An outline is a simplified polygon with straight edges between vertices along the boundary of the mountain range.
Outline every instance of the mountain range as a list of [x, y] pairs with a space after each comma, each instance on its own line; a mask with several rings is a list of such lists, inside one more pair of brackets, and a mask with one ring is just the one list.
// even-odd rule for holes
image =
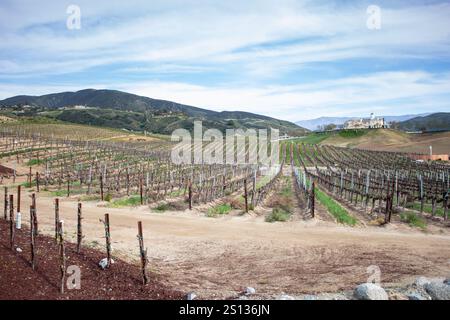
[[305, 134], [308, 130], [291, 122], [242, 111], [226, 111], [218, 112], [169, 101], [156, 99], [114, 90], [104, 90], [86, 89], [75, 92], [68, 92], [56, 93], [39, 96], [20, 95], [5, 99], [0, 101], [0, 109], [11, 112], [19, 116], [42, 116], [75, 123], [105, 126], [136, 131], [146, 131], [163, 134], [169, 134], [174, 130], [178, 128], [192, 129], [194, 120], [203, 120], [203, 128], [214, 128], [223, 131], [227, 129], [249, 128], [260, 129], [272, 128], [280, 130], [280, 134], [285, 134], [297, 136]]

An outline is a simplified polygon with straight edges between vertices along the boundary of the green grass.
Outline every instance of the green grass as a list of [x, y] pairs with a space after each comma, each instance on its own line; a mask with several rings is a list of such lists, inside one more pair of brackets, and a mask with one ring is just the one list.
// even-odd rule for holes
[[[65, 189], [60, 189], [62, 190], [53, 191], [52, 190], [51, 195], [55, 197], [60, 197], [67, 196], [67, 190]], [[80, 189], [71, 189], [70, 191], [70, 195], [75, 195], [82, 194], [86, 192], [86, 190]]]
[[27, 166], [31, 166], [43, 164], [46, 161], [43, 159], [33, 159], [29, 160], [26, 164]]
[[100, 195], [96, 195], [94, 194], [92, 195], [85, 195], [80, 197], [80, 200], [83, 201], [99, 201], [101, 199]]
[[154, 207], [154, 211], [159, 212], [161, 213], [166, 211], [169, 210], [170, 207], [168, 203], [161, 203], [163, 204], [159, 204], [155, 209]]
[[280, 222], [284, 222], [289, 220], [292, 214], [291, 213], [280, 208], [273, 208], [271, 213], [267, 216], [266, 215], [265, 221], [270, 223], [279, 221]]
[[[412, 209], [419, 211], [420, 211], [421, 205], [420, 203], [415, 202], [413, 203], [408, 203], [406, 207]], [[438, 216], [444, 216], [444, 209], [441, 207], [443, 206], [438, 206], [438, 204], [436, 204], [435, 209], [435, 215]], [[430, 204], [426, 204], [425, 202], [424, 206], [423, 211], [427, 213], [432, 214], [432, 205]]]
[[338, 132], [338, 135], [343, 138], [355, 138], [360, 137], [365, 135], [370, 131], [367, 129], [351, 129], [347, 130], [343, 130]]
[[257, 190], [261, 188], [267, 184], [271, 181], [272, 177], [271, 175], [264, 175], [258, 180], [257, 180], [256, 184], [256, 188]]
[[318, 144], [324, 140], [328, 138], [333, 134], [331, 133], [310, 133], [310, 134], [305, 137], [305, 138], [295, 140], [295, 142], [298, 142], [308, 144]]
[[426, 228], [426, 223], [424, 219], [413, 212], [407, 212], [405, 213], [401, 213], [400, 215], [401, 221], [403, 221], [409, 224], [410, 226], [419, 228], [424, 229]]
[[23, 183], [20, 185], [26, 188], [30, 188], [34, 186], [36, 186], [36, 182], [34, 181], [31, 182], [31, 185], [28, 181]]
[[[292, 190], [291, 185], [287, 185], [283, 186], [283, 187], [279, 193], [281, 195], [285, 197], [289, 197], [293, 195]], [[285, 178], [287, 178], [286, 176]]]
[[351, 226], [355, 225], [357, 221], [354, 217], [350, 216], [346, 209], [342, 207], [342, 206], [327, 195], [319, 189], [315, 187], [315, 195], [319, 202], [326, 207], [329, 212], [336, 218], [339, 223], [346, 224]]
[[168, 194], [168, 197], [178, 197], [184, 195], [184, 189], [181, 189], [173, 191]]
[[223, 204], [221, 204], [216, 206], [209, 209], [207, 215], [209, 217], [215, 217], [219, 215], [224, 215], [229, 213], [232, 209], [231, 205], [227, 203]]
[[117, 208], [131, 206], [140, 206], [141, 202], [140, 201], [140, 196], [130, 196], [130, 197], [118, 199], [113, 201], [108, 204], [108, 207], [113, 208]]

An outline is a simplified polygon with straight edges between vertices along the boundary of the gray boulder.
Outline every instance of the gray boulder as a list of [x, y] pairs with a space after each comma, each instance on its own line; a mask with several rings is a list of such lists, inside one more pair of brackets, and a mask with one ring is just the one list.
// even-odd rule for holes
[[381, 287], [375, 284], [371, 283], [363, 283], [365, 284], [358, 285], [354, 291], [354, 297], [359, 300], [388, 300], [388, 296], [385, 290]]
[[408, 294], [408, 296], [407, 296], [409, 300], [429, 300], [421, 295], [422, 294], [416, 293], [410, 293], [412, 294]]
[[426, 292], [430, 295], [433, 300], [450, 300], [450, 285], [443, 283], [436, 282], [433, 282], [426, 284], [425, 287]]
[[255, 288], [251, 287], [246, 287], [244, 290], [244, 294], [247, 295], [252, 295], [256, 293], [256, 292]]
[[198, 296], [193, 292], [191, 292], [187, 294], [186, 299], [187, 300], [193, 300]]

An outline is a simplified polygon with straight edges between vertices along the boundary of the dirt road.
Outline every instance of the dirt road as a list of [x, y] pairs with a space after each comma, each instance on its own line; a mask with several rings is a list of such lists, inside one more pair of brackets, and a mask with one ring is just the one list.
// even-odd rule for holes
[[[442, 234], [432, 235], [417, 231], [406, 230], [395, 225], [383, 228], [378, 227], [356, 228], [339, 226], [333, 223], [319, 220], [295, 221], [284, 223], [267, 223], [260, 217], [234, 215], [221, 218], [209, 218], [200, 216], [197, 212], [176, 212], [154, 213], [147, 207], [112, 209], [95, 202], [84, 202], [83, 207], [83, 218], [84, 244], [96, 248], [104, 248], [103, 226], [99, 221], [107, 211], [111, 216], [111, 231], [114, 254], [130, 261], [138, 261], [137, 220], [143, 220], [145, 244], [148, 248], [151, 269], [168, 279], [169, 284], [182, 291], [194, 291], [202, 298], [235, 297], [244, 286], [254, 286], [261, 297], [270, 297], [284, 292], [291, 294], [327, 292], [353, 288], [356, 284], [367, 281], [367, 266], [376, 265], [381, 269], [381, 281], [385, 284], [401, 282], [416, 276], [450, 275], [450, 236], [446, 229]], [[40, 194], [37, 199], [39, 227], [45, 234], [54, 234], [54, 214], [53, 199]], [[61, 199], [60, 214], [65, 221], [67, 238], [75, 239], [76, 219], [76, 200]], [[30, 199], [26, 194], [22, 202], [23, 220], [27, 225]], [[0, 206], [3, 209], [3, 196]]]

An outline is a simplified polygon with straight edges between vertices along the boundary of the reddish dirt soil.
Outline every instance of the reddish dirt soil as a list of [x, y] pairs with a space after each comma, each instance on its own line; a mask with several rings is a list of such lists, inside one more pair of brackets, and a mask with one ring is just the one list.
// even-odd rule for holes
[[39, 234], [36, 242], [37, 246], [37, 268], [33, 272], [30, 263], [29, 229], [16, 230], [15, 248], [21, 248], [23, 252], [12, 251], [9, 242], [9, 223], [2, 219], [0, 223], [0, 300], [59, 299], [106, 299], [110, 300], [121, 299], [179, 299], [183, 298], [183, 293], [172, 290], [164, 284], [162, 277], [154, 273], [148, 273], [151, 282], [146, 286], [142, 285], [139, 267], [125, 262], [119, 259], [114, 259], [115, 262], [109, 270], [101, 270], [98, 263], [106, 254], [89, 248], [83, 248], [80, 254], [76, 254], [76, 245], [66, 243], [66, 266], [75, 265], [81, 268], [81, 289], [66, 289], [64, 294], [60, 294], [60, 274], [58, 248], [53, 238]]

